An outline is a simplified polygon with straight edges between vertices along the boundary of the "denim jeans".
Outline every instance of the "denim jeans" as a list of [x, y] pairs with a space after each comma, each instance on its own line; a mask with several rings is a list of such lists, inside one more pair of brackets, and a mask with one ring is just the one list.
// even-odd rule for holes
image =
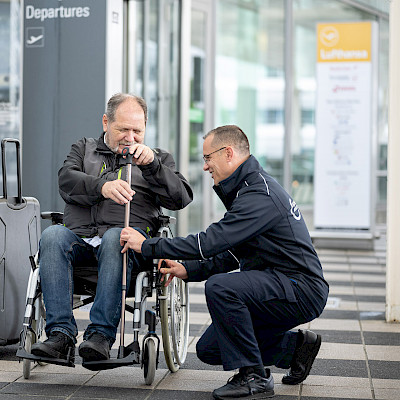
[[[69, 229], [61, 225], [53, 225], [45, 229], [40, 240], [39, 255], [41, 284], [46, 310], [46, 332], [47, 336], [54, 331], [60, 331], [66, 334], [76, 342], [76, 337], [78, 332], [72, 309], [73, 299], [73, 275], [74, 269], [90, 269], [98, 271], [98, 279], [95, 299], [90, 312], [90, 324], [85, 331], [84, 339], [88, 338], [93, 332], [99, 332], [106, 336], [111, 345], [114, 343], [120, 318], [122, 298], [122, 270], [123, 256], [121, 252], [120, 238], [121, 228], [112, 228], [106, 231], [99, 246], [95, 248], [88, 244]], [[141, 255], [128, 250], [127, 280], [128, 290], [132, 269], [145, 270], [149, 265]]]

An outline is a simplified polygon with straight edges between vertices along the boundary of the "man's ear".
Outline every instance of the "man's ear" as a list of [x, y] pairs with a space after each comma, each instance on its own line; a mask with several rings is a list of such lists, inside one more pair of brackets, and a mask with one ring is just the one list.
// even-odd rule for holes
[[102, 118], [103, 131], [105, 132], [107, 131], [108, 123], [107, 115], [105, 113]]
[[228, 163], [230, 161], [232, 161], [234, 155], [234, 151], [232, 147], [231, 146], [227, 146], [225, 150], [226, 151], [227, 159]]

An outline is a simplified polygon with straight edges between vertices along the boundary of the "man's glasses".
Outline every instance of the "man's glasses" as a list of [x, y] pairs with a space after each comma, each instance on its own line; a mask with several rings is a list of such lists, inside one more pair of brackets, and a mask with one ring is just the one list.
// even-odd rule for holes
[[205, 163], [209, 163], [207, 162], [210, 161], [211, 157], [210, 156], [215, 153], [220, 151], [226, 148], [226, 147], [227, 146], [223, 147], [208, 154], [204, 155], [203, 154], [203, 159]]

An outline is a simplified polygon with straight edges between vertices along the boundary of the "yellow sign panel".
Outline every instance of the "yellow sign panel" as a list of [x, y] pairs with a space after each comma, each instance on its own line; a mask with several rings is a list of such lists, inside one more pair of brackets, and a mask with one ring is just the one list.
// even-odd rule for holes
[[351, 23], [331, 23], [317, 24], [317, 62], [353, 62], [355, 61], [362, 62], [371, 61], [371, 43], [372, 33], [371, 22], [355, 22]]

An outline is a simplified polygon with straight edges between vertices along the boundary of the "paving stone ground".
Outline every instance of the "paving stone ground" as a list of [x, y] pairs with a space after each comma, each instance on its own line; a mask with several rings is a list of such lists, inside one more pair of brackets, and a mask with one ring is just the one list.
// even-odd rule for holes
[[[400, 400], [400, 324], [385, 323], [385, 270], [386, 256], [384, 250], [364, 251], [317, 249], [330, 287], [330, 297], [325, 310], [319, 318], [301, 327], [310, 329], [322, 335], [322, 346], [309, 377], [302, 384], [295, 386], [281, 385], [280, 380], [285, 371], [274, 368], [272, 370], [275, 381], [276, 399], [295, 400], [339, 400], [355, 399], [359, 400], [374, 399]], [[204, 297], [204, 283], [190, 284], [190, 343], [188, 357], [183, 367], [175, 374], [169, 373], [161, 352], [160, 363], [153, 385], [145, 385], [142, 370], [137, 366], [120, 368], [106, 371], [92, 372], [82, 367], [78, 355], [76, 368], [59, 367], [53, 365], [35, 366], [28, 381], [22, 377], [22, 365], [15, 356], [17, 345], [0, 347], [0, 400], [107, 399], [168, 400], [199, 400], [212, 399], [211, 390], [224, 384], [234, 372], [223, 371], [221, 367], [208, 366], [197, 359], [195, 352], [195, 344], [210, 321]], [[75, 313], [81, 337], [88, 322], [88, 310], [80, 310]], [[127, 342], [131, 332], [127, 321]], [[116, 357], [116, 349], [112, 349], [112, 355]]]

